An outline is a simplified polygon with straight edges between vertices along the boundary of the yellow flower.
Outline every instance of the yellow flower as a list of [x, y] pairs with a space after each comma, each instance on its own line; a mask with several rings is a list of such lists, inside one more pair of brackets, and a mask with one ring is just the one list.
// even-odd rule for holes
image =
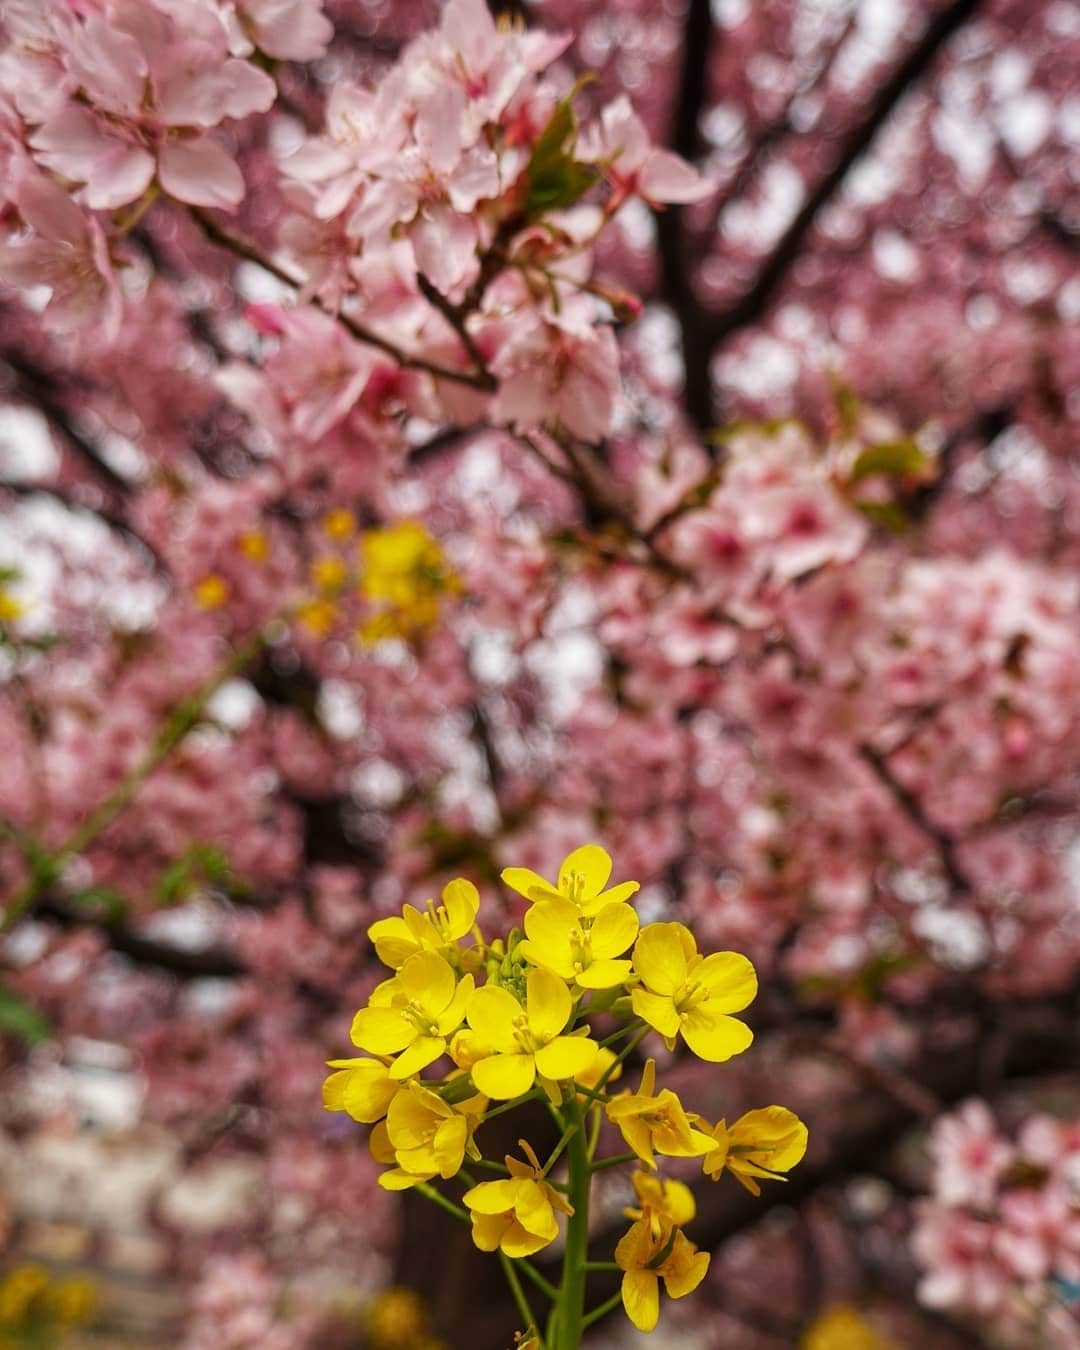
[[348, 575], [348, 569], [343, 559], [336, 556], [326, 556], [315, 559], [311, 564], [309, 571], [312, 583], [321, 591], [328, 593], [336, 593], [344, 584]]
[[623, 882], [605, 891], [612, 869], [612, 858], [602, 847], [589, 843], [574, 850], [564, 858], [559, 870], [557, 882], [554, 886], [529, 868], [508, 867], [500, 873], [504, 883], [519, 894], [532, 901], [563, 900], [572, 902], [584, 916], [593, 917], [606, 904], [625, 901], [640, 888], [637, 882]]
[[472, 929], [479, 907], [479, 895], [475, 886], [464, 878], [455, 878], [442, 889], [442, 903], [437, 908], [432, 900], [427, 901], [427, 914], [408, 904], [403, 905], [402, 915], [380, 920], [368, 927], [368, 935], [381, 962], [396, 970], [411, 956], [425, 950], [435, 951], [452, 961], [456, 958], [458, 941]]
[[202, 578], [195, 586], [193, 593], [196, 604], [201, 608], [207, 610], [212, 610], [220, 608], [228, 601], [230, 592], [228, 584], [221, 576], [215, 573], [211, 573]]
[[12, 623], [21, 617], [25, 611], [25, 605], [16, 597], [0, 586], [0, 623]]
[[663, 1036], [671, 1050], [679, 1033], [699, 1059], [719, 1063], [749, 1048], [754, 1035], [744, 1023], [728, 1015], [746, 1008], [757, 993], [757, 981], [753, 966], [745, 956], [732, 952], [720, 952], [704, 957], [698, 954], [694, 936], [680, 923], [655, 923], [643, 928], [633, 951], [633, 966], [643, 985], [632, 991], [633, 1011]]
[[322, 1098], [325, 1109], [333, 1111], [344, 1111], [353, 1119], [361, 1123], [371, 1124], [385, 1116], [390, 1104], [401, 1088], [401, 1084], [390, 1076], [387, 1066], [380, 1061], [366, 1058], [351, 1058], [328, 1061], [328, 1065], [338, 1071], [327, 1077], [323, 1084]]
[[27, 1316], [35, 1302], [45, 1294], [49, 1286], [48, 1272], [38, 1264], [23, 1264], [12, 1269], [0, 1282], [0, 1323], [16, 1324]]
[[395, 1095], [387, 1113], [386, 1128], [397, 1166], [391, 1171], [380, 1175], [379, 1184], [387, 1190], [403, 1190], [439, 1175], [445, 1180], [455, 1176], [461, 1168], [465, 1153], [470, 1148], [477, 1115], [482, 1113], [487, 1100], [475, 1095], [467, 1102], [453, 1107], [435, 1093], [411, 1082]]
[[364, 1344], [370, 1346], [372, 1350], [444, 1350], [444, 1343], [433, 1339], [429, 1317], [422, 1299], [415, 1291], [399, 1286], [391, 1286], [378, 1294], [368, 1307], [363, 1318]]
[[437, 622], [439, 596], [460, 593], [460, 580], [447, 562], [439, 544], [417, 521], [403, 520], [384, 528], [365, 531], [360, 544], [363, 569], [360, 582], [360, 594], [375, 607], [375, 614], [360, 627], [359, 634], [363, 640], [373, 641], [382, 637], [419, 635]]
[[315, 599], [305, 603], [298, 608], [297, 617], [301, 625], [316, 638], [324, 639], [330, 635], [338, 621], [338, 608], [328, 599]]
[[760, 1188], [754, 1178], [787, 1180], [778, 1173], [787, 1172], [801, 1161], [806, 1151], [808, 1136], [807, 1128], [795, 1114], [785, 1107], [771, 1106], [746, 1112], [729, 1129], [721, 1119], [713, 1131], [717, 1147], [703, 1158], [703, 1172], [717, 1180], [726, 1167], [754, 1196], [760, 1195]]
[[237, 538], [237, 547], [242, 556], [251, 562], [260, 563], [268, 558], [270, 550], [269, 540], [263, 532], [257, 529], [252, 529], [241, 533]]
[[645, 1064], [638, 1093], [624, 1092], [610, 1101], [604, 1108], [608, 1117], [619, 1129], [628, 1145], [647, 1167], [656, 1169], [655, 1153], [673, 1157], [701, 1157], [715, 1147], [715, 1138], [692, 1127], [678, 1096], [668, 1088], [655, 1095], [655, 1061], [650, 1058]]
[[803, 1334], [799, 1341], [800, 1350], [894, 1350], [894, 1343], [881, 1335], [861, 1316], [857, 1309], [848, 1305], [837, 1305], [823, 1313]]
[[656, 1327], [659, 1315], [659, 1280], [663, 1279], [668, 1297], [681, 1298], [696, 1289], [706, 1274], [710, 1260], [709, 1253], [699, 1252], [670, 1219], [662, 1218], [656, 1221], [655, 1232], [653, 1218], [647, 1213], [632, 1226], [615, 1247], [615, 1261], [624, 1272], [621, 1289], [624, 1308], [631, 1322], [639, 1331], [650, 1332]]
[[376, 1055], [399, 1055], [389, 1070], [392, 1079], [403, 1080], [419, 1072], [446, 1052], [448, 1038], [461, 1023], [474, 986], [473, 976], [467, 974], [458, 984], [452, 967], [435, 952], [422, 952], [406, 960], [396, 978], [384, 983], [378, 1004], [359, 1010], [353, 1020], [351, 1037], [356, 1047]]
[[634, 910], [625, 903], [607, 903], [591, 918], [585, 917], [577, 905], [568, 900], [553, 899], [536, 902], [525, 915], [524, 926], [527, 938], [518, 949], [529, 961], [585, 988], [608, 989], [623, 984], [630, 972], [630, 960], [615, 960], [633, 943], [638, 931], [638, 919]]
[[507, 1257], [516, 1258], [528, 1256], [550, 1244], [559, 1233], [555, 1211], [570, 1215], [574, 1209], [545, 1181], [536, 1155], [524, 1140], [518, 1142], [529, 1159], [529, 1166], [507, 1155], [505, 1162], [511, 1175], [508, 1179], [482, 1183], [469, 1190], [462, 1200], [472, 1212], [472, 1236], [477, 1247], [483, 1251], [501, 1250]]
[[356, 521], [354, 515], [345, 508], [337, 508], [328, 512], [322, 522], [322, 528], [330, 538], [340, 542], [351, 538], [356, 529]]
[[630, 1207], [624, 1210], [624, 1216], [635, 1221], [648, 1216], [654, 1237], [659, 1234], [662, 1221], [666, 1220], [676, 1227], [682, 1227], [693, 1220], [696, 1214], [696, 1206], [692, 1192], [688, 1186], [679, 1181], [670, 1179], [666, 1180], [643, 1171], [635, 1171], [630, 1178], [640, 1207]]
[[505, 988], [488, 984], [471, 995], [466, 1012], [469, 1025], [490, 1053], [472, 1064], [472, 1078], [479, 1091], [496, 1100], [510, 1100], [530, 1090], [537, 1074], [552, 1081], [570, 1079], [590, 1066], [599, 1047], [585, 1035], [562, 1035], [573, 1009], [573, 1000], [564, 982], [547, 970], [534, 969], [527, 975], [525, 1008]]
[[97, 1288], [93, 1281], [85, 1278], [77, 1278], [59, 1282], [50, 1289], [50, 1302], [56, 1318], [62, 1325], [71, 1326], [88, 1320], [94, 1312], [98, 1301]]

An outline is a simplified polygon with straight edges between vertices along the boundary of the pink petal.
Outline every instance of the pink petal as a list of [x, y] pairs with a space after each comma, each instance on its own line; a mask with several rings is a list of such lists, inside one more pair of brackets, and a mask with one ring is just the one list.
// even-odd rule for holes
[[687, 204], [702, 200], [713, 193], [715, 187], [683, 159], [667, 150], [654, 150], [647, 158], [638, 176], [638, 190], [644, 199], [655, 204], [664, 203]]
[[174, 141], [163, 147], [159, 154], [158, 175], [163, 188], [172, 196], [189, 204], [227, 209], [234, 208], [244, 196], [245, 186], [241, 171], [224, 149], [207, 135], [192, 141]]

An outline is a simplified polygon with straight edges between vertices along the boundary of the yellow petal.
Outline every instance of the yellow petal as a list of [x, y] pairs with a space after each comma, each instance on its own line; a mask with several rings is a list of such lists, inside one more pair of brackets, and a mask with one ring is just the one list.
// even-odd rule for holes
[[732, 1017], [712, 1014], [708, 1004], [702, 1004], [687, 1013], [681, 1027], [682, 1035], [690, 1049], [701, 1059], [714, 1063], [723, 1062], [747, 1049], [753, 1041], [753, 1033], [746, 1024]]
[[530, 1090], [535, 1079], [535, 1063], [532, 1055], [517, 1053], [496, 1055], [481, 1060], [474, 1064], [471, 1071], [474, 1084], [481, 1093], [495, 1100], [510, 1100]]
[[745, 956], [734, 952], [719, 952], [707, 956], [693, 971], [693, 980], [710, 991], [709, 1002], [718, 1013], [729, 1013], [741, 1011], [752, 1002], [757, 993], [758, 983], [754, 967]]
[[590, 843], [573, 850], [563, 861], [559, 869], [558, 889], [561, 894], [578, 902], [592, 900], [604, 889], [610, 877], [612, 869], [612, 858], [602, 847]]
[[418, 1147], [428, 1142], [437, 1123], [451, 1113], [451, 1109], [434, 1093], [416, 1084], [410, 1084], [398, 1092], [387, 1113], [387, 1128], [391, 1142], [397, 1152]]
[[624, 983], [630, 974], [631, 964], [629, 960], [612, 960], [600, 959], [592, 962], [586, 969], [576, 976], [577, 983], [582, 988], [598, 990], [613, 989]]
[[564, 980], [575, 979], [575, 970], [568, 942], [564, 953], [549, 947], [541, 947], [527, 939], [519, 943], [516, 951], [530, 964], [547, 970]]
[[382, 1164], [394, 1164], [396, 1160], [395, 1152], [389, 1138], [385, 1122], [378, 1122], [371, 1131], [368, 1142], [369, 1152], [374, 1160]]
[[535, 968], [529, 972], [527, 979], [527, 996], [526, 1003], [529, 1031], [540, 1040], [545, 1041], [557, 1035], [565, 1026], [571, 1014], [573, 1001], [565, 982], [549, 971]]
[[642, 1269], [626, 1271], [623, 1277], [621, 1289], [623, 1306], [630, 1321], [640, 1331], [648, 1333], [655, 1329], [659, 1315], [659, 1286], [657, 1277], [653, 1272]]
[[634, 941], [638, 933], [639, 923], [637, 913], [629, 905], [608, 903], [601, 908], [593, 922], [590, 932], [591, 950], [596, 958], [611, 958], [621, 956]]
[[527, 899], [550, 898], [555, 899], [559, 898], [557, 889], [532, 869], [513, 867], [502, 869], [501, 879], [508, 887]]
[[466, 1008], [466, 1015], [470, 1027], [492, 1051], [513, 1053], [517, 1048], [513, 1025], [515, 1019], [522, 1015], [524, 1009], [506, 989], [493, 985], [485, 985], [470, 996]]
[[473, 1212], [472, 1237], [475, 1245], [482, 1251], [493, 1252], [498, 1249], [504, 1234], [511, 1225], [511, 1221], [506, 1218], [503, 1213], [489, 1214]]
[[392, 969], [398, 970], [409, 957], [417, 953], [417, 944], [404, 919], [400, 917], [391, 917], [373, 923], [368, 930], [368, 937], [372, 942], [379, 960]]
[[454, 996], [457, 982], [453, 970], [447, 961], [437, 953], [425, 951], [410, 957], [403, 965], [398, 976], [403, 994], [410, 1002], [414, 1002], [433, 1018], [446, 1009]]
[[464, 878], [456, 878], [443, 887], [442, 900], [446, 916], [443, 936], [455, 942], [469, 932], [476, 918], [480, 901], [476, 886]]
[[532, 1255], [549, 1244], [557, 1233], [557, 1224], [555, 1234], [549, 1237], [529, 1233], [521, 1224], [515, 1221], [508, 1226], [503, 1235], [500, 1245], [503, 1252], [511, 1258], [518, 1259]]
[[472, 974], [466, 974], [457, 986], [451, 999], [444, 1009], [435, 1019], [435, 1025], [439, 1034], [446, 1036], [453, 1032], [464, 1020], [468, 1003], [474, 991], [475, 980]]
[[396, 1081], [401, 1082], [420, 1072], [444, 1053], [446, 1048], [446, 1040], [440, 1036], [421, 1036], [416, 1038], [410, 1046], [401, 1053], [390, 1068], [390, 1076]]
[[709, 1253], [699, 1252], [682, 1232], [677, 1232], [671, 1253], [661, 1267], [667, 1294], [674, 1299], [684, 1297], [698, 1287], [706, 1275], [710, 1261]]
[[543, 1075], [554, 1080], [562, 1080], [572, 1078], [586, 1070], [592, 1063], [599, 1047], [595, 1042], [585, 1037], [559, 1036], [542, 1049], [537, 1051], [535, 1057], [536, 1068]]
[[636, 881], [627, 881], [616, 885], [601, 893], [591, 904], [595, 906], [597, 911], [604, 905], [611, 903], [619, 903], [628, 901], [632, 895], [639, 891], [641, 885]]
[[494, 1215], [506, 1212], [514, 1208], [519, 1183], [506, 1179], [481, 1183], [468, 1190], [463, 1197], [463, 1203], [477, 1215]]
[[464, 1116], [455, 1114], [451, 1119], [443, 1121], [436, 1131], [431, 1149], [440, 1176], [447, 1180], [456, 1175], [462, 1164], [469, 1132], [468, 1123]]
[[378, 1183], [383, 1189], [393, 1192], [399, 1192], [431, 1179], [435, 1172], [413, 1174], [401, 1168], [394, 1168], [380, 1174], [378, 1178]]
[[633, 957], [634, 968], [651, 991], [663, 995], [673, 995], [686, 982], [689, 960], [697, 950], [692, 936], [683, 925], [671, 922], [651, 924], [642, 929], [634, 948]]
[[324, 1104], [331, 1110], [345, 1110], [355, 1121], [370, 1124], [382, 1119], [399, 1090], [399, 1085], [391, 1079], [385, 1066], [373, 1060], [355, 1060], [349, 1068], [330, 1076], [324, 1085], [323, 1096]]
[[795, 1113], [784, 1107], [774, 1105], [746, 1112], [730, 1129], [730, 1142], [733, 1147], [754, 1149], [749, 1158], [772, 1171], [786, 1171], [798, 1164], [805, 1154], [808, 1140], [807, 1128]]
[[518, 1183], [518, 1190], [514, 1206], [515, 1216], [526, 1231], [551, 1242], [557, 1234], [558, 1229], [550, 1201], [543, 1186], [532, 1180]]
[[580, 915], [577, 907], [569, 901], [561, 899], [553, 899], [536, 902], [527, 912], [523, 921], [526, 935], [533, 943], [542, 948], [555, 948], [561, 952], [564, 947], [569, 951], [571, 934], [580, 929]]
[[357, 1012], [354, 1017], [350, 1034], [355, 1045], [374, 1054], [394, 1054], [410, 1043], [415, 1037], [415, 1028], [398, 1011], [388, 1008], [368, 1007]]
[[655, 994], [646, 989], [638, 987], [631, 990], [631, 1002], [634, 1013], [663, 1035], [670, 1036], [677, 1034], [680, 1026], [680, 1020], [670, 995]]

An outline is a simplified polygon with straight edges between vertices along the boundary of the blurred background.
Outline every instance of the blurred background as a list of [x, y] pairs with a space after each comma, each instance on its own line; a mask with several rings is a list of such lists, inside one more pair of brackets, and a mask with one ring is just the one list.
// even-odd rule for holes
[[[1067, 0], [528, 0], [491, 7], [521, 26], [574, 34], [553, 69], [562, 89], [592, 71], [576, 99], [582, 121], [625, 93], [655, 139], [695, 163], [716, 190], [696, 205], [658, 210], [630, 200], [596, 243], [593, 276], [611, 302], [624, 391], [600, 459], [614, 498], [551, 468], [474, 410], [427, 407], [391, 379], [298, 425], [286, 407], [307, 347], [267, 318], [293, 291], [165, 200], [124, 226], [123, 322], [65, 331], [42, 316], [47, 290], [22, 286], [9, 247], [21, 227], [6, 206], [0, 274], [0, 1005], [0, 1346], [296, 1350], [506, 1350], [515, 1316], [497, 1269], [429, 1206], [379, 1190], [363, 1127], [321, 1106], [325, 1060], [350, 1054], [349, 1021], [380, 975], [365, 927], [463, 874], [478, 883], [493, 930], [521, 913], [496, 878], [506, 864], [552, 874], [570, 848], [595, 839], [641, 887], [641, 919], [683, 918], [706, 948], [746, 951], [760, 971], [753, 1052], [722, 1068], [675, 1059], [669, 1077], [711, 1120], [779, 1100], [810, 1125], [807, 1160], [756, 1200], [727, 1178], [701, 1192], [692, 1237], [714, 1253], [708, 1281], [645, 1341], [618, 1315], [597, 1324], [590, 1346], [745, 1350], [1080, 1346], [1080, 600], [1080, 270], [1080, 8]], [[226, 131], [249, 191], [229, 227], [270, 257], [296, 220], [277, 164], [320, 130], [335, 87], [376, 82], [441, 13], [435, 0], [324, 0], [334, 34], [315, 59], [275, 62], [276, 105]], [[249, 643], [299, 578], [344, 575], [361, 539], [408, 517], [434, 540], [431, 622], [357, 643], [320, 609]], [[614, 1179], [598, 1200], [597, 1242], [610, 1244], [629, 1196]], [[2, 59], [13, 88], [31, 58], [12, 4]], [[21, 116], [0, 92], [3, 137]]]

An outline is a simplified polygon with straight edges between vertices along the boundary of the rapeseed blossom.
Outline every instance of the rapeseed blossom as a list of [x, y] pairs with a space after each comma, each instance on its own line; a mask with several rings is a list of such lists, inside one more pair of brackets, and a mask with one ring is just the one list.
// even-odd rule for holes
[[[657, 1031], [672, 1050], [680, 1038], [697, 1057], [715, 1063], [749, 1046], [751, 1030], [731, 1015], [749, 1005], [757, 989], [752, 964], [737, 953], [700, 954], [691, 933], [678, 922], [653, 923], [641, 930], [631, 901], [639, 883], [627, 880], [610, 887], [613, 861], [601, 846], [589, 843], [568, 853], [553, 884], [531, 869], [510, 867], [501, 874], [506, 885], [529, 902], [519, 928], [486, 937], [479, 924], [481, 897], [475, 885], [460, 876], [445, 882], [439, 898], [375, 921], [367, 931], [376, 955], [390, 971], [353, 1018], [351, 1037], [361, 1056], [330, 1060], [323, 1105], [372, 1127], [368, 1145], [386, 1191], [414, 1189], [468, 1223], [477, 1248], [499, 1254], [512, 1281], [516, 1262], [553, 1302], [551, 1327], [542, 1337], [535, 1317], [515, 1338], [522, 1346], [576, 1344], [585, 1317], [589, 1194], [592, 1173], [628, 1161], [623, 1157], [597, 1158], [605, 1117], [620, 1133], [640, 1166], [630, 1176], [636, 1202], [624, 1211], [632, 1226], [615, 1248], [623, 1305], [633, 1325], [648, 1332], [658, 1323], [661, 1284], [672, 1298], [684, 1297], [702, 1281], [710, 1260], [683, 1232], [697, 1214], [693, 1193], [685, 1182], [657, 1175], [657, 1157], [696, 1158], [714, 1180], [727, 1170], [755, 1194], [758, 1180], [784, 1174], [804, 1156], [807, 1129], [784, 1107], [768, 1107], [713, 1126], [657, 1080], [656, 1060], [646, 1056], [636, 1090], [611, 1091], [641, 1041]], [[485, 1121], [535, 1098], [543, 1099], [559, 1130], [543, 1167], [529, 1141], [518, 1140], [524, 1157], [498, 1161], [482, 1156]], [[421, 541], [412, 532], [368, 547], [365, 557], [392, 573], [388, 559], [422, 554]], [[557, 1287], [526, 1262], [555, 1241], [566, 1228], [562, 1280]], [[455, 1182], [462, 1188], [455, 1200], [444, 1186]], [[479, 1180], [479, 1167], [500, 1175]]]

